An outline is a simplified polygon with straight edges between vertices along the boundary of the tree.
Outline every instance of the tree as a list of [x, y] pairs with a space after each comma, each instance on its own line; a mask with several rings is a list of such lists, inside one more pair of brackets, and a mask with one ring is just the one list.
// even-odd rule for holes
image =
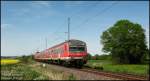
[[112, 58], [115, 62], [122, 63], [142, 63], [142, 61], [144, 54], [146, 54], [147, 47], [146, 44], [144, 30], [139, 24], [130, 22], [129, 20], [120, 20], [117, 22], [111, 27], [102, 33], [101, 40], [102, 44], [104, 45], [103, 50], [105, 52], [110, 52], [110, 54], [112, 57]]
[[95, 56], [95, 60], [98, 60], [99, 59], [99, 55], [97, 53]]
[[87, 53], [86, 59], [89, 60], [93, 59], [92, 58], [92, 55], [89, 53]]
[[101, 56], [100, 54], [98, 60], [111, 60], [111, 59], [110, 55], [102, 54]]
[[32, 60], [33, 62], [33, 55], [22, 55], [24, 56], [20, 57], [21, 62], [26, 63], [31, 63]]

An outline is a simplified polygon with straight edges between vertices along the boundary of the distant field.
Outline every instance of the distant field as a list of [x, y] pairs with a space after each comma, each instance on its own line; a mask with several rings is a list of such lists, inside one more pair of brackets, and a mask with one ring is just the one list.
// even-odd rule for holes
[[21, 62], [19, 60], [15, 59], [1, 59], [1, 63], [2, 65], [7, 64], [15, 64]]
[[148, 75], [149, 66], [147, 65], [133, 64], [121, 64], [123, 65], [116, 64], [112, 64], [111, 61], [101, 60], [89, 60], [87, 64], [86, 65], [93, 68], [96, 67], [103, 67], [103, 70], [106, 71], [116, 72], [123, 73], [127, 73], [139, 75]]

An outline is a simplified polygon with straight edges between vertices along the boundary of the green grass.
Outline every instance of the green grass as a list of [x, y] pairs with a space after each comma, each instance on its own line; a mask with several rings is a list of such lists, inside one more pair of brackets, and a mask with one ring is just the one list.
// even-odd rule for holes
[[72, 73], [68, 78], [68, 80], [76, 80], [76, 78]]
[[1, 65], [1, 80], [32, 80], [36, 79], [40, 77], [44, 77], [45, 80], [47, 78], [43, 76], [42, 75], [35, 71], [31, 70], [31, 68], [23, 64], [22, 64], [18, 63], [20, 64], [6, 65]]
[[112, 64], [112, 62], [108, 60], [88, 60], [88, 64], [92, 64], [93, 66], [93, 64], [97, 65], [101, 65]]
[[[100, 69], [101, 70], [114, 72], [125, 73], [139, 75], [144, 75], [142, 76], [148, 75], [148, 71], [149, 67], [148, 65], [132, 64], [121, 64], [123, 65], [119, 64], [121, 65], [117, 64], [113, 64], [111, 61], [101, 60], [89, 60], [87, 64], [85, 65], [92, 68]], [[100, 67], [102, 68], [97, 68]]]
[[34, 71], [39, 72], [39, 73], [48, 77], [49, 78], [45, 80], [65, 80], [69, 78], [65, 75], [64, 75], [63, 71], [59, 71], [59, 70], [52, 67], [49, 67], [47, 64], [44, 68], [42, 65], [43, 64], [38, 63], [34, 64], [33, 65], [31, 64], [29, 65]]
[[127, 65], [123, 64], [125, 65], [103, 65], [104, 71], [118, 72], [123, 73], [127, 73], [141, 75], [147, 75], [148, 73], [148, 65], [137, 65], [133, 64], [131, 65]]

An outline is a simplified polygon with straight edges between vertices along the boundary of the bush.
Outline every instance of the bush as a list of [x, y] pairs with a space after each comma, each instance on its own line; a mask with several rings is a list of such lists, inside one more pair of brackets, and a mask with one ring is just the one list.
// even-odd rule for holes
[[69, 76], [69, 80], [76, 80], [75, 76], [72, 74]]
[[18, 59], [22, 60], [21, 61], [21, 62], [26, 63], [31, 63], [33, 60], [33, 56], [31, 55], [27, 56], [24, 55]]
[[103, 67], [101, 66], [94, 66], [94, 69], [103, 70]]

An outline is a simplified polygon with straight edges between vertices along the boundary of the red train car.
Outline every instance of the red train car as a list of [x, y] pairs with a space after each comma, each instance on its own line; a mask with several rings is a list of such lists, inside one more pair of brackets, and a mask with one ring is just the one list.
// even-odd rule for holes
[[78, 40], [72, 39], [57, 45], [47, 49], [41, 52], [36, 52], [35, 56], [34, 54], [34, 59], [38, 61], [42, 61], [52, 63], [56, 63], [66, 65], [68, 66], [73, 65], [81, 67], [88, 61], [84, 58], [87, 56], [87, 50], [86, 43], [82, 41]]

